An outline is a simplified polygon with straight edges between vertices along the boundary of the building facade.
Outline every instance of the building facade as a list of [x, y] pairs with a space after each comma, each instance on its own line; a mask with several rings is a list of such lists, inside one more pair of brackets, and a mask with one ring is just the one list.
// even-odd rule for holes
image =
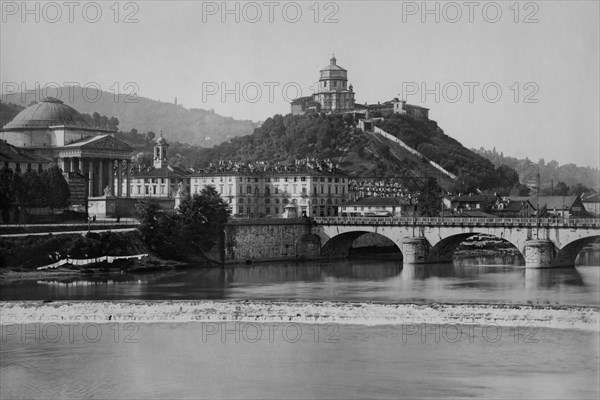
[[295, 206], [298, 216], [335, 216], [339, 214], [340, 208], [348, 199], [348, 177], [341, 171], [330, 165], [327, 169], [305, 161], [298, 161], [295, 166], [277, 168], [264, 163], [258, 163], [258, 167], [248, 169], [243, 166], [223, 166], [212, 170], [208, 169], [195, 172], [190, 176], [191, 194], [199, 193], [205, 186], [214, 186], [223, 198], [229, 205], [233, 216], [250, 218], [269, 217], [275, 218], [280, 217], [284, 214], [286, 206], [291, 205]]
[[48, 97], [26, 108], [0, 130], [1, 139], [8, 144], [16, 147], [21, 151], [50, 160], [61, 168], [73, 191], [85, 193], [80, 202], [85, 201], [85, 197], [103, 196], [108, 194], [121, 197], [128, 195], [121, 190], [124, 185], [116, 185], [116, 191], [114, 182], [122, 182], [127, 179], [130, 159], [133, 148], [126, 143], [114, 137], [114, 131], [89, 126], [81, 114], [58, 99]]
[[138, 198], [151, 198], [174, 199], [178, 192], [181, 194], [190, 193], [190, 176], [191, 172], [177, 167], [169, 166], [168, 153], [169, 144], [161, 133], [154, 146], [153, 153], [153, 166], [131, 173], [131, 177], [128, 184], [126, 181], [123, 185], [129, 185], [121, 190], [127, 190], [131, 197]]

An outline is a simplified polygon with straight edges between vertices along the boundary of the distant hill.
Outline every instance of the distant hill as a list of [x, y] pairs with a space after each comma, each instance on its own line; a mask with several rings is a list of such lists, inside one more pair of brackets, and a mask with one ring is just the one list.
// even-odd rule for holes
[[[488, 159], [496, 166], [506, 165], [518, 171], [523, 170], [528, 173], [536, 172], [540, 174], [541, 188], [549, 188], [553, 182], [555, 186], [560, 182], [564, 182], [566, 185], [571, 186], [581, 184], [600, 192], [600, 172], [597, 168], [581, 167], [571, 163], [562, 165], [554, 160], [547, 162], [544, 159], [534, 162], [528, 159], [520, 159], [513, 157], [505, 156], [502, 152], [498, 153], [495, 148], [492, 150], [481, 149], [471, 149], [475, 152]], [[532, 167], [526, 167], [532, 164]]]
[[26, 108], [15, 104], [0, 102], [0, 126], [3, 126], [9, 122], [21, 111]]
[[268, 119], [249, 136], [238, 137], [210, 149], [201, 149], [197, 159], [213, 163], [222, 160], [249, 162], [260, 160], [287, 162], [307, 157], [312, 157], [339, 162], [341, 167], [355, 177], [369, 177], [381, 179], [391, 179], [416, 190], [424, 186], [429, 177], [435, 178], [444, 189], [465, 192], [469, 190], [504, 188], [508, 190], [518, 183], [518, 174], [508, 167], [495, 168], [490, 161], [472, 152], [453, 139], [445, 135], [434, 121], [421, 122], [406, 116], [398, 115], [389, 116], [382, 125], [387, 132], [398, 137], [450, 172], [458, 176], [458, 180], [452, 180], [431, 165], [427, 159], [416, 156], [399, 145], [377, 134], [364, 132], [356, 127], [356, 123], [351, 116], [313, 114], [298, 116], [289, 114], [285, 116], [277, 115]]
[[[182, 106], [141, 97], [131, 98], [124, 94], [116, 96], [112, 93], [91, 89], [87, 89], [85, 96], [81, 88], [70, 88], [66, 87], [61, 89], [60, 100], [82, 113], [92, 114], [96, 112], [102, 115], [118, 118], [120, 131], [128, 131], [135, 128], [140, 132], [153, 131], [157, 133], [162, 129], [170, 139], [195, 145], [207, 147], [217, 144], [237, 136], [250, 134], [257, 125], [253, 122], [246, 120], [242, 121], [216, 114], [212, 111], [200, 109], [187, 109]], [[6, 96], [2, 95], [2, 125], [9, 122], [4, 120], [4, 116], [12, 114], [14, 107], [3, 103], [9, 102], [24, 107], [28, 106], [32, 100], [32, 95], [27, 96], [23, 102], [19, 93]], [[69, 92], [73, 93], [72, 102], [69, 98]], [[98, 99], [95, 103], [88, 99]]]

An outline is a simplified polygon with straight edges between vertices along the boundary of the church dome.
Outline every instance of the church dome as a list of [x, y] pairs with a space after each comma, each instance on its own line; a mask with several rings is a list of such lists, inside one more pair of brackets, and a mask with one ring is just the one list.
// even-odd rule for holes
[[21, 111], [13, 120], [4, 126], [4, 129], [31, 128], [45, 128], [58, 125], [80, 126], [87, 127], [89, 126], [84, 118], [79, 112], [55, 98], [47, 97]]
[[168, 144], [162, 134], [162, 131], [158, 140], [157, 138], [156, 145], [164, 145], [168, 146]]

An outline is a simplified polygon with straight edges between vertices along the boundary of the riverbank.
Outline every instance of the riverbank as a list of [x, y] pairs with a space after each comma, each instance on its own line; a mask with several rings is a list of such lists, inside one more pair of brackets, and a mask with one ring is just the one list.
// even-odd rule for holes
[[[0, 238], [0, 280], [5, 281], [17, 280], [58, 279], [66, 279], [102, 275], [107, 276], [128, 273], [149, 273], [177, 269], [190, 268], [191, 264], [198, 265], [215, 266], [208, 260], [199, 254], [188, 254], [185, 261], [163, 259], [154, 254], [143, 241], [138, 231], [129, 232], [111, 232], [79, 234], [50, 234], [43, 236], [7, 237]], [[141, 259], [119, 260], [112, 263], [103, 262], [79, 266], [66, 264], [57, 268], [42, 270], [37, 269], [65, 258], [83, 259], [106, 256], [127, 256], [137, 254], [148, 254]]]
[[600, 331], [599, 306], [558, 306], [467, 304], [439, 304], [360, 302], [332, 302], [246, 301], [124, 301], [106, 302], [73, 301], [43, 302], [27, 301], [5, 302], [0, 304], [0, 323], [60, 323], [91, 322], [100, 323], [129, 322], [144, 323], [167, 322], [227, 322], [231, 321], [265, 323], [298, 323], [382, 325], [429, 324], [449, 324], [515, 326], [519, 324], [532, 324], [540, 328], [571, 329]]

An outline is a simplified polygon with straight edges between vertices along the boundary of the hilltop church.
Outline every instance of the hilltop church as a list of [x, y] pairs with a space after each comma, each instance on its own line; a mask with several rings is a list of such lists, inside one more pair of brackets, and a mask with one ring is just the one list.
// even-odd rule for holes
[[311, 112], [338, 113], [352, 113], [360, 117], [369, 118], [369, 114], [376, 112], [386, 112], [400, 114], [404, 114], [416, 119], [425, 120], [429, 118], [429, 109], [419, 106], [407, 104], [405, 100], [394, 99], [383, 103], [359, 105], [355, 103], [355, 94], [352, 84], [348, 84], [348, 71], [337, 64], [337, 60], [333, 54], [329, 65], [320, 70], [320, 76], [316, 92], [311, 96], [300, 97], [291, 102], [291, 113], [294, 115], [302, 115]]

